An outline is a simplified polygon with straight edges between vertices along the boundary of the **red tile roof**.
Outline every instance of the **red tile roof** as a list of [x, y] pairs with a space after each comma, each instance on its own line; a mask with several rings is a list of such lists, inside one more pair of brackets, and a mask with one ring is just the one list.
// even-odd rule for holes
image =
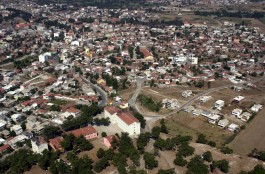
[[59, 136], [60, 137], [56, 137], [54, 138], [49, 140], [50, 145], [52, 145], [55, 149], [56, 150], [60, 149], [61, 147], [61, 145], [60, 144], [63, 139], [63, 138]]
[[7, 144], [0, 147], [0, 153], [9, 148], [11, 147], [9, 146], [11, 145]]
[[113, 106], [108, 106], [106, 107], [105, 108], [106, 112], [107, 111], [112, 115], [118, 112], [119, 110], [117, 107]]
[[75, 137], [78, 137], [82, 135], [84, 136], [89, 135], [95, 133], [97, 133], [96, 129], [92, 126], [91, 125], [83, 128], [82, 128], [67, 132], [68, 134], [72, 133]]
[[133, 116], [131, 112], [127, 111], [119, 111], [117, 114], [118, 117], [122, 120], [128, 125], [130, 125], [136, 122], [139, 122], [139, 120]]

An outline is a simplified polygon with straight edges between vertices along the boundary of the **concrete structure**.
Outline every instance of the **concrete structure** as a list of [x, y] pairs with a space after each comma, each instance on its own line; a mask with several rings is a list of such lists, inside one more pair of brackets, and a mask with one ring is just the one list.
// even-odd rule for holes
[[51, 57], [52, 53], [51, 52], [48, 52], [44, 53], [40, 55], [39, 56], [39, 62], [43, 63], [47, 61], [48, 61], [49, 57]]
[[218, 122], [218, 126], [219, 126], [223, 128], [225, 128], [229, 123], [229, 121], [227, 119], [223, 119]]
[[139, 120], [134, 117], [131, 112], [127, 111], [119, 110], [118, 108], [114, 107], [105, 107], [104, 111], [106, 119], [108, 117], [109, 117], [112, 124], [117, 124], [119, 128], [120, 128], [125, 132], [132, 136], [133, 135], [139, 135], [140, 133], [140, 124]]
[[243, 111], [244, 110], [240, 109], [237, 108], [232, 110], [232, 115], [236, 117], [237, 118], [242, 118], [240, 116]]
[[221, 108], [224, 107], [224, 101], [222, 100], [218, 100], [214, 103], [214, 107], [218, 109], [219, 110], [223, 109]]
[[33, 152], [36, 153], [41, 153], [45, 150], [48, 150], [48, 143], [44, 141], [45, 140], [41, 137], [35, 137], [31, 139], [32, 149]]
[[251, 111], [256, 112], [257, 112], [263, 108], [264, 107], [260, 104], [255, 104], [251, 107]]
[[17, 136], [18, 135], [21, 134], [23, 131], [22, 127], [19, 125], [15, 125], [11, 127], [10, 130], [15, 132]]
[[187, 90], [182, 92], [182, 97], [186, 98], [191, 96], [192, 95], [192, 91], [191, 90]]

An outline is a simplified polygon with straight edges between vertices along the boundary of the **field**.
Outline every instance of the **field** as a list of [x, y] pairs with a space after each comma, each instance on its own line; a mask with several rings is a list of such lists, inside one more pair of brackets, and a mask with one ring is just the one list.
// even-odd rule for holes
[[222, 129], [216, 126], [209, 123], [207, 123], [206, 119], [202, 117], [194, 117], [189, 114], [182, 111], [170, 118], [166, 120], [166, 124], [169, 129], [169, 134], [173, 136], [180, 135], [189, 135], [193, 137], [193, 141], [196, 141], [198, 134], [202, 133], [206, 135], [208, 140], [216, 142], [218, 146], [220, 146], [226, 142], [231, 135], [232, 137], [233, 133], [232, 132], [225, 130]]
[[242, 130], [236, 137], [229, 145], [234, 151], [236, 154], [245, 155], [249, 154], [254, 148], [257, 148], [259, 150], [265, 150], [265, 138], [264, 140], [265, 135], [265, 131], [264, 127], [265, 123], [264, 115], [265, 109], [264, 109], [260, 111], [256, 116], [246, 127], [246, 129]]

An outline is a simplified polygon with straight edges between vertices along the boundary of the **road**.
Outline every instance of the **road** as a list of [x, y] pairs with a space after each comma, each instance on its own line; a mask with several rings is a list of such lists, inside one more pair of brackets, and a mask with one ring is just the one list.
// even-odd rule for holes
[[92, 88], [96, 90], [98, 94], [100, 94], [102, 100], [100, 101], [99, 106], [100, 106], [102, 107], [107, 105], [107, 99], [108, 101], [107, 97], [107, 93], [102, 89], [98, 86], [92, 83], [84, 77], [82, 76], [80, 76], [84, 82], [92, 86]]

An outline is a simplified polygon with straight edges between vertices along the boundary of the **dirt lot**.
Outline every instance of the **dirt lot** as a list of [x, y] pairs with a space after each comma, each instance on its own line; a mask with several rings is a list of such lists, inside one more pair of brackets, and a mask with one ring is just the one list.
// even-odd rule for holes
[[233, 133], [226, 130], [224, 130], [216, 126], [209, 123], [202, 117], [194, 117], [189, 114], [182, 111], [167, 120], [166, 119], [166, 124], [169, 129], [169, 134], [173, 136], [180, 135], [189, 135], [193, 137], [193, 141], [196, 141], [198, 134], [202, 133], [206, 135], [208, 140], [210, 140], [216, 142], [218, 146], [221, 146], [229, 137], [233, 135]]
[[260, 111], [256, 116], [246, 127], [246, 129], [242, 130], [230, 144], [229, 146], [233, 149], [235, 153], [242, 155], [246, 155], [250, 153], [252, 149], [256, 148], [259, 150], [265, 150], [265, 138], [264, 140], [265, 135], [265, 131], [264, 127], [265, 123], [264, 115], [265, 109], [264, 109]]
[[36, 166], [32, 166], [31, 170], [26, 172], [23, 173], [25, 174], [52, 174], [48, 171], [45, 171], [40, 168], [39, 166], [35, 165]]
[[135, 90], [135, 87], [130, 87], [130, 88], [123, 90], [122, 90], [118, 92], [120, 97], [124, 100], [129, 100], [133, 94]]

